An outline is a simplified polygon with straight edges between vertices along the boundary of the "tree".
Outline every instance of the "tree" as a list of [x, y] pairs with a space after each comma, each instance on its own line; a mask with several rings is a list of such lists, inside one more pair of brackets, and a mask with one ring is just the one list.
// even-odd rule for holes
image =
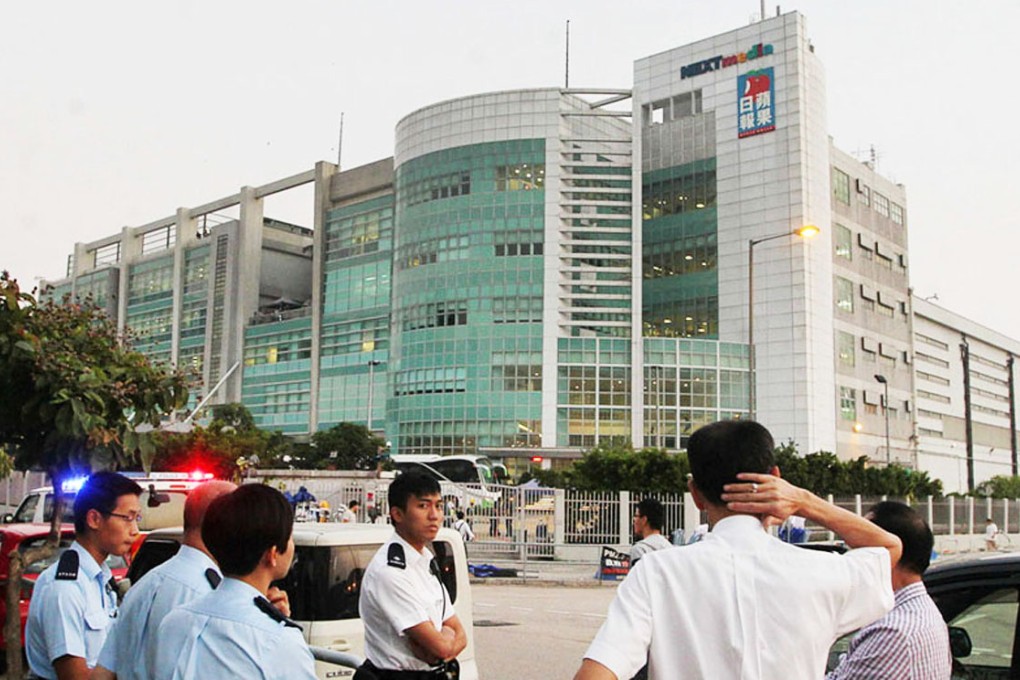
[[790, 441], [776, 448], [776, 461], [783, 478], [818, 495], [851, 496], [857, 494], [868, 496], [888, 496], [900, 498], [919, 498], [942, 495], [942, 484], [940, 480], [931, 480], [926, 472], [913, 470], [897, 464], [874, 467], [866, 456], [847, 461], [840, 461], [833, 453], [822, 451], [802, 456], [798, 453], [796, 444]]
[[258, 428], [251, 413], [242, 403], [233, 403], [213, 406], [211, 423], [206, 427], [196, 426], [190, 433], [159, 432], [153, 463], [154, 468], [161, 470], [191, 472], [198, 470], [214, 474], [217, 478], [228, 479], [238, 477], [246, 469], [254, 466], [271, 467], [280, 459], [292, 451], [292, 444], [279, 432], [267, 432]]
[[1015, 476], [997, 475], [979, 485], [976, 490], [976, 495], [984, 497], [1014, 499], [1020, 498], [1020, 476]]
[[[139, 425], [157, 426], [164, 415], [186, 403], [187, 391], [184, 375], [153, 363], [118, 336], [115, 324], [92, 302], [39, 303], [4, 272], [0, 276], [0, 447], [4, 448], [18, 470], [44, 469], [57, 489], [61, 479], [78, 472], [121, 467], [138, 453], [144, 456], [151, 450], [151, 436], [135, 434]], [[24, 565], [52, 554], [58, 545], [62, 495], [56, 492], [50, 536], [45, 546], [11, 554], [7, 593], [7, 619], [4, 632], [8, 650], [20, 648], [18, 593]], [[21, 677], [21, 655], [9, 655], [9, 676]]]
[[310, 465], [322, 469], [359, 470], [374, 470], [379, 462], [380, 452], [386, 445], [385, 440], [371, 434], [365, 426], [358, 424], [343, 422], [329, 429], [316, 432], [311, 437], [312, 445], [308, 461]]
[[646, 448], [636, 451], [628, 445], [601, 445], [588, 452], [564, 473], [567, 486], [580, 490], [593, 491], [628, 490], [649, 493], [678, 493], [686, 490], [686, 478], [689, 468], [686, 453], [672, 454], [662, 449]]

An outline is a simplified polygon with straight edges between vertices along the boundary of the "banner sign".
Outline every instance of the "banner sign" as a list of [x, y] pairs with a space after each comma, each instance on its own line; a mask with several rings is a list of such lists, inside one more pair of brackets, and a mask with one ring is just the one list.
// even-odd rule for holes
[[774, 86], [774, 71], [773, 66], [749, 72], [738, 77], [737, 89], [738, 99], [738, 137], [742, 138], [769, 132], [776, 130]]
[[607, 546], [603, 546], [597, 578], [601, 580], [616, 580], [621, 579], [629, 573], [630, 565], [630, 558], [628, 553], [618, 551]]

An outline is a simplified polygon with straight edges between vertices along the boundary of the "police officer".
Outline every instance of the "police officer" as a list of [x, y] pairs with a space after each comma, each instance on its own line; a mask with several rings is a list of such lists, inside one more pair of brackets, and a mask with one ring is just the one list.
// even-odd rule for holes
[[395, 529], [394, 535], [374, 556], [365, 572], [359, 606], [365, 629], [366, 669], [381, 680], [412, 680], [457, 677], [456, 657], [467, 645], [466, 634], [443, 583], [433, 555], [425, 546], [434, 539], [443, 523], [443, 508], [438, 481], [420, 474], [406, 473], [397, 477], [390, 486], [388, 494], [391, 520]]
[[184, 506], [184, 533], [181, 548], [174, 557], [151, 571], [128, 591], [121, 606], [115, 623], [99, 656], [100, 669], [95, 677], [109, 677], [101, 669], [111, 671], [120, 680], [148, 680], [158, 644], [156, 638], [159, 626], [165, 616], [174, 608], [212, 591], [223, 578], [201, 538], [202, 521], [208, 507], [213, 500], [234, 490], [236, 485], [227, 481], [215, 480], [201, 484], [189, 493]]
[[195, 678], [246, 678], [315, 680], [314, 660], [298, 626], [274, 607], [267, 597], [271, 582], [287, 575], [294, 557], [293, 527], [294, 517], [292, 507], [279, 491], [260, 484], [248, 484], [216, 499], [209, 505], [201, 532], [202, 539], [219, 566], [224, 578], [215, 590], [176, 609], [166, 616], [159, 628], [155, 666], [149, 670], [156, 680], [181, 680]]
[[26, 630], [26, 652], [30, 671], [36, 677], [54, 680], [85, 680], [95, 665], [117, 611], [117, 598], [110, 569], [105, 563], [108, 556], [127, 554], [139, 532], [141, 486], [124, 476], [110, 472], [97, 472], [87, 479], [77, 494], [73, 507], [75, 522], [75, 540], [59, 559], [38, 577], [31, 600]]

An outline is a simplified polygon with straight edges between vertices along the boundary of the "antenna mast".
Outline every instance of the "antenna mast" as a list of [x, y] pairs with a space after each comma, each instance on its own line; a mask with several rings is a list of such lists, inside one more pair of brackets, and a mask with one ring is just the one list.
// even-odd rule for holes
[[338, 170], [341, 166], [342, 143], [343, 137], [343, 129], [344, 113], [341, 112], [338, 141], [337, 158], [337, 164]]
[[569, 57], [570, 35], [569, 26], [570, 22], [569, 18], [566, 22], [566, 37], [565, 60], [565, 88], [569, 90]]

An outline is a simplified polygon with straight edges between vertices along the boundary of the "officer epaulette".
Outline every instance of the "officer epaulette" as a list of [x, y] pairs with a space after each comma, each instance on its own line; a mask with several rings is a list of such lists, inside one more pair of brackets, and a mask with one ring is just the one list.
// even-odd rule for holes
[[57, 566], [55, 580], [77, 580], [79, 569], [79, 555], [75, 550], [67, 549], [62, 553]]
[[275, 621], [282, 623], [288, 627], [293, 627], [299, 630], [303, 630], [301, 626], [284, 615], [265, 598], [260, 596], [254, 599], [254, 604], [262, 611]]
[[213, 568], [207, 568], [204, 573], [205, 577], [212, 589], [216, 589], [221, 582], [222, 578], [220, 574]]
[[389, 566], [401, 569], [406, 569], [406, 558], [403, 546], [398, 543], [391, 543], [388, 549], [387, 560], [388, 567]]

